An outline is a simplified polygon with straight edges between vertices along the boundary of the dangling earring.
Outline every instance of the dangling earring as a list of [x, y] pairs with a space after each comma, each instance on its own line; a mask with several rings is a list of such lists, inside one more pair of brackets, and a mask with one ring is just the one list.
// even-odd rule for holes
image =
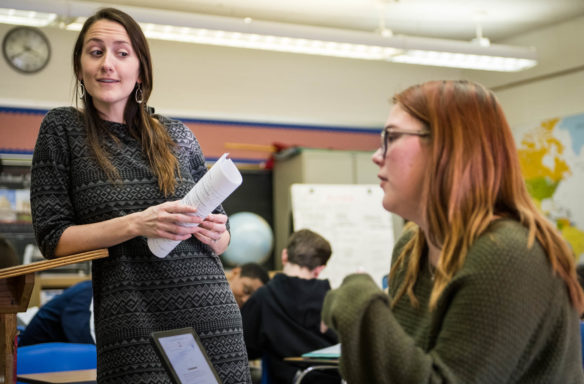
[[84, 98], [85, 94], [85, 89], [84, 85], [82, 81], [79, 81], [79, 98], [82, 99]]
[[141, 83], [138, 83], [138, 85], [135, 92], [135, 101], [139, 104], [140, 104], [144, 101], [143, 96], [143, 92], [141, 87]]

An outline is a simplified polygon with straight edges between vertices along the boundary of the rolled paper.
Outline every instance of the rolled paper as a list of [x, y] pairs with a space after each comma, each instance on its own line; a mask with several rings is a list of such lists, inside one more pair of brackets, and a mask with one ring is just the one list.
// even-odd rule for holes
[[[182, 199], [183, 203], [196, 207], [197, 211], [194, 215], [202, 218], [206, 217], [217, 207], [236, 189], [240, 186], [243, 180], [241, 174], [231, 159], [227, 159], [228, 153], [224, 153], [218, 160], [209, 170]], [[147, 242], [150, 250], [154, 255], [160, 258], [165, 257], [181, 242], [162, 238], [148, 238]], [[190, 224], [196, 226], [199, 224]]]

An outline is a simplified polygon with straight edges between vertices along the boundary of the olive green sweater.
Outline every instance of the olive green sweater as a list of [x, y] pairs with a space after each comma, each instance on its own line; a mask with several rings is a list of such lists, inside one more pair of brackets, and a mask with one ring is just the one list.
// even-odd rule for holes
[[[367, 274], [356, 274], [346, 277], [341, 287], [328, 293], [325, 299], [322, 316], [326, 324], [337, 331], [341, 344], [340, 372], [349, 384], [406, 383], [584, 383], [578, 313], [571, 306], [566, 287], [562, 280], [553, 274], [544, 251], [538, 243], [527, 249], [527, 230], [517, 222], [509, 220], [497, 220], [474, 244], [469, 251], [463, 268], [457, 272], [440, 297], [435, 310], [429, 311], [428, 304], [433, 282], [426, 262], [415, 286], [415, 294], [420, 303], [418, 308], [413, 307], [405, 294], [392, 310], [389, 298]], [[395, 294], [401, 282], [402, 274], [398, 273], [390, 282], [389, 295]], [[408, 239], [403, 236], [394, 249], [394, 261]]]

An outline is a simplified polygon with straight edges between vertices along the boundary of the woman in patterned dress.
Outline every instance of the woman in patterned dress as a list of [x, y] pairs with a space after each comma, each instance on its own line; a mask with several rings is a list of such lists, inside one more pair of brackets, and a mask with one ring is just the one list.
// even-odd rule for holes
[[[43, 119], [33, 157], [31, 195], [33, 221], [37, 242], [44, 256], [49, 259], [100, 248], [108, 248], [110, 257], [94, 261], [92, 267], [98, 359], [97, 371], [99, 383], [166, 383], [170, 381], [149, 341], [151, 332], [186, 327], [195, 328], [223, 383], [247, 383], [251, 381], [242, 332], [240, 312], [228, 284], [218, 255], [227, 248], [230, 239], [226, 214], [221, 206], [203, 220], [193, 215], [196, 209], [182, 204], [180, 200], [206, 172], [205, 161], [198, 142], [191, 131], [179, 121], [156, 115], [146, 106], [153, 84], [151, 59], [147, 42], [139, 26], [128, 14], [108, 7], [99, 11], [85, 22], [74, 47], [73, 64], [82, 108], [65, 107], [52, 109]], [[147, 237], [181, 240], [180, 244], [165, 258], [155, 257], [147, 247]], [[199, 226], [183, 226], [192, 222]]]

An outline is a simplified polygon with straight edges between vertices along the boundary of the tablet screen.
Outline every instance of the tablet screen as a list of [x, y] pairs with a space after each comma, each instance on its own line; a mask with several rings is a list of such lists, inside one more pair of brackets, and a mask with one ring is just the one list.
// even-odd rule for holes
[[163, 364], [176, 384], [220, 384], [221, 382], [200, 341], [198, 336], [192, 328], [183, 328], [174, 330], [155, 332], [151, 334], [155, 348], [160, 357]]

